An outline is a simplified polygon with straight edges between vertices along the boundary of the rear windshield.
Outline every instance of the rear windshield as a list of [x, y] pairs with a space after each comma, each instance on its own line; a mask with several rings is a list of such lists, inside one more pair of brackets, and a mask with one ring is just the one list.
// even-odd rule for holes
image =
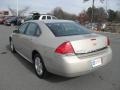
[[46, 23], [46, 24], [48, 27], [56, 37], [65, 36], [78, 35], [86, 34], [90, 34], [91, 32], [87, 29], [82, 26], [81, 26], [78, 24], [74, 22], [60, 22], [58, 23]]

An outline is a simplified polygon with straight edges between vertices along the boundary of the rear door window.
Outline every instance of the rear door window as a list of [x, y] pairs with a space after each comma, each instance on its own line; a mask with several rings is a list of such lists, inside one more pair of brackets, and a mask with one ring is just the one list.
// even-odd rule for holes
[[42, 19], [45, 20], [46, 18], [46, 16], [43, 16]]
[[27, 27], [29, 23], [24, 23], [26, 24], [22, 24], [19, 28], [20, 29], [18, 29], [20, 34], [24, 34]]
[[36, 29], [35, 36], [40, 36], [41, 32], [41, 30], [38, 26]]
[[34, 23], [30, 23], [25, 33], [26, 35], [35, 36], [36, 30], [38, 26], [38, 25]]

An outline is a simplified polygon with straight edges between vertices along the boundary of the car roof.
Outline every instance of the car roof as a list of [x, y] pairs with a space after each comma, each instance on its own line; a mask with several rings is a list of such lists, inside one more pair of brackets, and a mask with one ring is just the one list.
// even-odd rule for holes
[[39, 22], [48, 23], [55, 23], [68, 22], [74, 22], [71, 20], [31, 20], [26, 22], [30, 22], [41, 23]]
[[46, 14], [40, 14], [41, 17], [43, 15], [48, 16], [52, 16], [54, 15]]

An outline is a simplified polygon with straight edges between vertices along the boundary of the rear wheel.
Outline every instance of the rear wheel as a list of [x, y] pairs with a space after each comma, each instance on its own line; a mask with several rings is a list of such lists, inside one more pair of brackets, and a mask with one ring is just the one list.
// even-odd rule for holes
[[41, 78], [45, 78], [47, 74], [47, 71], [45, 67], [42, 59], [39, 54], [35, 54], [34, 59], [34, 65], [35, 71], [38, 77]]

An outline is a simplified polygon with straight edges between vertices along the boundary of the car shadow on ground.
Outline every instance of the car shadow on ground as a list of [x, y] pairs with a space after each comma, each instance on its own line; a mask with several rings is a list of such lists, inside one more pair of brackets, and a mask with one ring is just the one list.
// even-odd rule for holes
[[[14, 56], [16, 58], [17, 58], [18, 61], [23, 65], [24, 65], [25, 69], [26, 68], [34, 74], [35, 74], [34, 68], [33, 64], [26, 60], [21, 56], [17, 53], [12, 53], [10, 50], [10, 46], [8, 45], [7, 44], [6, 49], [11, 52]], [[60, 76], [50, 73], [48, 73], [46, 78], [44, 80], [48, 81], [49, 82], [57, 83], [62, 82], [73, 79], [74, 78], [69, 78]], [[36, 77], [37, 77], [37, 76], [36, 75]]]
[[17, 60], [21, 63], [23, 63], [21, 64], [25, 66], [24, 67], [31, 71], [33, 73], [34, 73], [34, 69], [32, 63], [31, 63], [26, 60], [21, 56], [17, 53], [12, 53], [10, 49], [10, 46], [8, 44], [6, 47], [8, 51], [9, 51], [13, 54], [16, 59], [17, 57]]

